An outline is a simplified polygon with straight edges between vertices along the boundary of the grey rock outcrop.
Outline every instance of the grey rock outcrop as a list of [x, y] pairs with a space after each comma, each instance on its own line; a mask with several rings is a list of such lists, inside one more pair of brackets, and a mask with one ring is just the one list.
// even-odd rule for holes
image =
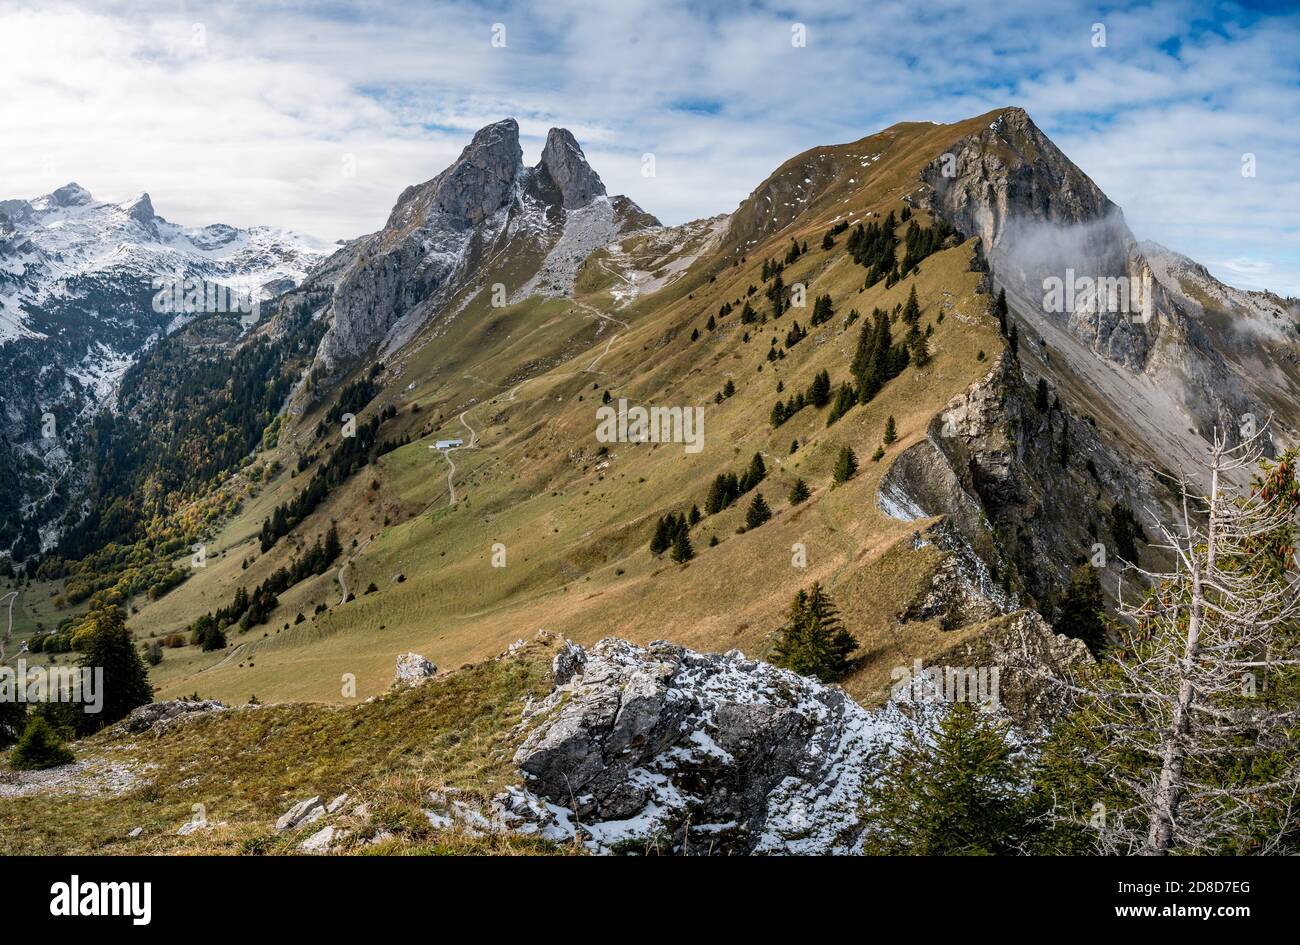
[[553, 839], [578, 836], [599, 852], [656, 850], [683, 853], [852, 853], [860, 846], [863, 785], [913, 723], [913, 717], [896, 704], [875, 712], [862, 708], [840, 690], [745, 657], [737, 651], [711, 656], [659, 641], [645, 648], [617, 639], [605, 639], [587, 651], [576, 672], [531, 719], [532, 730], [515, 756], [525, 787], [495, 799], [493, 817], [520, 830], [523, 823]]
[[[1176, 472], [1196, 465], [1212, 428], [1236, 434], [1242, 415], [1268, 416], [1262, 393], [1251, 394], [1253, 368], [1232, 361], [1238, 327], [1213, 319], [1198, 319], [1130, 231], [1119, 208], [1018, 108], [1000, 110], [988, 125], [954, 142], [922, 170], [918, 203], [968, 236], [980, 236], [995, 289], [1004, 289], [1019, 329], [1023, 364], [1064, 390], [1080, 415], [1097, 414], [1100, 400], [1119, 428], [1115, 446], [1127, 452], [1136, 448], [1144, 460]], [[1293, 405], [1280, 412], [1294, 430], [1300, 416]]]
[[217, 700], [169, 700], [142, 705], [132, 710], [119, 725], [120, 731], [136, 734], [165, 726], [177, 720], [208, 713], [224, 711], [229, 707]]
[[319, 796], [313, 796], [296, 803], [278, 819], [274, 828], [279, 832], [295, 829], [318, 820], [325, 815], [326, 809]]
[[392, 684], [393, 688], [409, 687], [419, 685], [425, 682], [436, 674], [437, 668], [434, 664], [418, 653], [406, 653], [397, 657], [395, 677]]

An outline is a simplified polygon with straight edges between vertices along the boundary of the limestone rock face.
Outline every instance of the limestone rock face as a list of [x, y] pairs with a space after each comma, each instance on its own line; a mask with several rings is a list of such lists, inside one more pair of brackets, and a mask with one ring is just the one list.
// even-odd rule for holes
[[605, 185], [588, 163], [584, 154], [573, 135], [566, 129], [554, 128], [549, 131], [539, 166], [546, 171], [561, 193], [563, 205], [566, 209], [574, 209], [587, 205], [594, 197], [606, 195]]
[[662, 641], [646, 647], [607, 638], [586, 651], [574, 674], [530, 717], [533, 728], [515, 756], [527, 788], [496, 800], [496, 813], [515, 830], [521, 820], [557, 839], [577, 835], [600, 853], [651, 849], [679, 853], [852, 853], [860, 847], [862, 785], [914, 722], [906, 710], [894, 704], [872, 713], [837, 689], [731, 652], [724, 655], [701, 654]]

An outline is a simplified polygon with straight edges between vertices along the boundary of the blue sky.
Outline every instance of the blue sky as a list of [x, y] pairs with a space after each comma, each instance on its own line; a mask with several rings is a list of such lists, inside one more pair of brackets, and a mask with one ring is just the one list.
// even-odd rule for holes
[[[1233, 284], [1300, 295], [1300, 13], [1274, 2], [1108, 4], [1004, 0], [994, 3], [914, 2], [724, 3], [625, 0], [615, 3], [415, 3], [125, 2], [24, 4], [0, 0], [0, 32], [7, 55], [0, 62], [0, 196], [33, 196], [74, 179], [103, 199], [126, 199], [147, 189], [160, 213], [178, 222], [286, 225], [333, 240], [380, 227], [402, 187], [437, 174], [481, 125], [513, 114], [522, 124], [526, 160], [534, 160], [550, 125], [571, 128], [606, 182], [670, 223], [729, 211], [783, 160], [810, 146], [856, 139], [899, 120], [953, 121], [1009, 104], [1020, 105], [1123, 208], [1134, 233], [1187, 253]], [[655, 153], [657, 176], [641, 177], [640, 158]], [[791, 45], [792, 25], [806, 27], [807, 46]], [[1241, 174], [1246, 154], [1254, 155], [1255, 177]], [[504, 26], [505, 46], [493, 45], [494, 23]]]

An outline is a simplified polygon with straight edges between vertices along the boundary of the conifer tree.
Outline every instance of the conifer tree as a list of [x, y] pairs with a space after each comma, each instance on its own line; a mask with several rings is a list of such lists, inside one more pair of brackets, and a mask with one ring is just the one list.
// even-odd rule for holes
[[1008, 331], [1008, 320], [1009, 310], [1005, 292], [1005, 288], [1001, 288], [995, 302], [994, 311], [999, 323], [1001, 332], [1005, 336]]
[[657, 522], [655, 531], [650, 543], [650, 550], [653, 554], [657, 555], [661, 554], [671, 546], [672, 541], [672, 537], [669, 532], [668, 522], [664, 517], [660, 517]]
[[71, 763], [74, 759], [72, 752], [65, 747], [51, 724], [43, 715], [35, 714], [29, 720], [24, 731], [10, 757], [10, 766], [17, 770], [40, 770]]
[[1017, 357], [1019, 341], [1018, 327], [1015, 324], [1011, 324], [1008, 339], [1009, 348], [1013, 357]]
[[816, 375], [810, 387], [808, 398], [816, 408], [821, 408], [829, 402], [831, 393], [831, 385], [828, 371], [823, 370]]
[[903, 319], [910, 324], [915, 325], [919, 319], [920, 315], [920, 310], [919, 301], [916, 292], [915, 284], [913, 284], [910, 291], [909, 296], [903, 310], [902, 315]]
[[953, 703], [936, 726], [910, 731], [881, 774], [868, 786], [868, 800], [872, 815], [865, 848], [874, 855], [1008, 855], [1019, 852], [1035, 828], [1026, 794], [1019, 788], [1023, 775], [1007, 733], [1007, 723], [982, 713], [969, 701]]
[[858, 647], [856, 640], [843, 628], [834, 605], [819, 583], [814, 583], [810, 591], [800, 590], [791, 605], [786, 622], [779, 632], [772, 654], [772, 664], [830, 683], [838, 679], [850, 668], [850, 656]]
[[810, 495], [810, 491], [805, 481], [801, 478], [797, 478], [791, 489], [789, 496], [789, 501], [791, 505], [797, 505], [808, 499]]
[[746, 511], [746, 527], [751, 530], [760, 526], [769, 520], [772, 515], [770, 508], [764, 499], [761, 493], [756, 493]]
[[853, 450], [846, 445], [841, 447], [833, 472], [834, 483], [842, 483], [852, 478], [858, 468], [857, 460]]
[[89, 614], [87, 619], [93, 622], [82, 646], [81, 667], [103, 670], [103, 709], [98, 713], [79, 713], [75, 726], [79, 735], [94, 732], [125, 717], [130, 711], [153, 700], [153, 694], [146, 667], [135, 646], [121, 609], [111, 603]]
[[674, 538], [670, 555], [673, 561], [680, 564], [690, 560], [695, 556], [687, 529], [679, 529]]
[[897, 437], [895, 422], [893, 415], [888, 415], [882, 440], [885, 445], [889, 445], [896, 441]]

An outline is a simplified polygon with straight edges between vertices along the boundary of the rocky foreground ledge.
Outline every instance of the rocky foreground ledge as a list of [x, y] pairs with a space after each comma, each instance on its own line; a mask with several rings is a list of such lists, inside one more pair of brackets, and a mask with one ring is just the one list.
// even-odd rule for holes
[[531, 731], [513, 759], [524, 776], [524, 785], [493, 800], [499, 817], [519, 829], [534, 829], [553, 839], [578, 839], [597, 852], [630, 852], [648, 848], [675, 853], [855, 853], [860, 846], [864, 785], [910, 728], [938, 706], [921, 704], [868, 711], [838, 689], [745, 657], [738, 651], [712, 656], [660, 641], [645, 647], [607, 638], [586, 651], [569, 643], [555, 659], [556, 689], [527, 715]]

